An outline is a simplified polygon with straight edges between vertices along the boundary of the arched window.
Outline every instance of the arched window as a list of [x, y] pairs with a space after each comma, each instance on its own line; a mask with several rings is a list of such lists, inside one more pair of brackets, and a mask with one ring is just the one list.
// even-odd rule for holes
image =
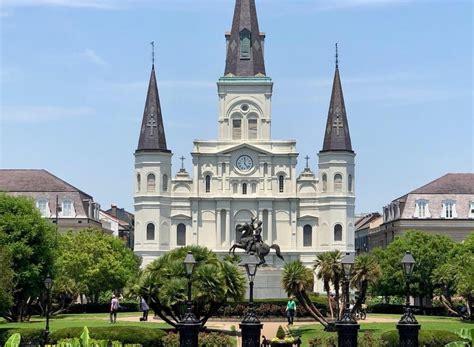
[[42, 216], [45, 217], [50, 217], [50, 212], [48, 200], [44, 199], [40, 199], [36, 201], [36, 206], [39, 210]]
[[242, 120], [240, 119], [233, 119], [232, 124], [232, 138], [235, 140], [240, 140], [242, 136]]
[[349, 192], [353, 192], [353, 180], [352, 175], [349, 175], [348, 178], [348, 190]]
[[155, 190], [156, 183], [156, 179], [154, 174], [149, 174], [147, 177], [147, 191], [150, 192], [154, 192]]
[[257, 119], [253, 118], [252, 119], [248, 119], [248, 139], [252, 140], [257, 139]]
[[336, 174], [334, 177], [334, 189], [337, 193], [338, 192], [342, 191], [342, 175], [340, 174]]
[[137, 191], [140, 192], [141, 188], [141, 176], [138, 172], [137, 177]]
[[210, 193], [211, 187], [211, 177], [210, 175], [206, 175], [205, 180], [205, 191], [206, 193]]
[[334, 241], [342, 241], [342, 225], [338, 224], [337, 223], [334, 227]]
[[61, 214], [64, 217], [73, 217], [74, 215], [74, 208], [73, 201], [68, 199], [62, 201]]
[[147, 223], [147, 230], [146, 239], [149, 240], [154, 240], [155, 238], [155, 225], [153, 223], [149, 223], [148, 225]]
[[185, 224], [181, 223], [177, 225], [177, 245], [180, 246], [185, 246], [186, 244], [186, 228]]
[[264, 163], [264, 175], [268, 175], [268, 163]]
[[236, 194], [237, 194], [238, 187], [237, 183], [233, 183], [233, 193]]
[[257, 188], [257, 184], [256, 183], [252, 183], [252, 194], [256, 194]]
[[167, 192], [168, 188], [168, 177], [165, 173], [162, 178], [162, 188], [163, 192]]
[[282, 193], [284, 192], [284, 177], [285, 176], [281, 175], [279, 177], [279, 192]]
[[325, 174], [323, 174], [322, 179], [322, 188], [323, 192], [327, 192], [327, 175]]
[[242, 186], [242, 194], [245, 195], [247, 194], [247, 183], [243, 183]]
[[303, 246], [306, 247], [311, 247], [312, 245], [312, 226], [310, 225], [305, 225], [303, 228]]

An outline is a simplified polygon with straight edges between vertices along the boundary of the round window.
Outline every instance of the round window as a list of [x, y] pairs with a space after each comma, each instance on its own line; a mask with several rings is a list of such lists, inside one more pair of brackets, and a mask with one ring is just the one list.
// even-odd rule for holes
[[247, 112], [249, 109], [249, 105], [245, 104], [243, 104], [242, 106], [241, 104], [241, 109], [243, 112]]

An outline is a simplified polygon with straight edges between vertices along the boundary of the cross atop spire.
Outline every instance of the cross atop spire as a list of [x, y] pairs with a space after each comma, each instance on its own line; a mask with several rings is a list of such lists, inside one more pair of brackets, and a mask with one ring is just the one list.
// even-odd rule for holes
[[225, 72], [225, 76], [251, 77], [258, 76], [265, 76], [265, 67], [263, 49], [265, 35], [259, 31], [258, 21], [256, 9], [255, 0], [236, 0], [235, 8], [231, 32], [226, 35], [228, 41], [227, 50], [227, 54]]
[[154, 65], [155, 59], [155, 50], [154, 41], [151, 41], [150, 43], [152, 47], [152, 65]]
[[[142, 122], [137, 152], [143, 151], [147, 151], [170, 152], [167, 148], [161, 108], [155, 72], [154, 64], [153, 63], [150, 77], [146, 101]], [[151, 42], [152, 48], [152, 59], [154, 63], [154, 42]]]
[[333, 151], [344, 151], [353, 152], [352, 148], [350, 135], [344, 100], [341, 81], [339, 72], [338, 47], [336, 42], [336, 66], [331, 97], [328, 115], [325, 135], [322, 152]]

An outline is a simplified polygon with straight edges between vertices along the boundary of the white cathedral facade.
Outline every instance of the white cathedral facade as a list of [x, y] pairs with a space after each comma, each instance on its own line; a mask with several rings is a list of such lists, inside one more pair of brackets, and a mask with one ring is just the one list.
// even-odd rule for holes
[[[224, 256], [240, 236], [235, 230], [236, 225], [248, 222], [254, 216], [263, 222], [263, 240], [268, 244], [279, 244], [286, 261], [299, 259], [311, 267], [317, 254], [329, 250], [354, 251], [355, 155], [352, 149], [338, 66], [336, 68], [326, 128], [318, 130], [324, 135], [323, 149], [318, 153], [319, 171], [315, 174], [307, 167], [301, 174], [296, 171], [298, 156], [295, 140], [275, 140], [271, 138], [273, 81], [266, 74], [263, 54], [265, 35], [259, 31], [255, 4], [255, 0], [237, 0], [231, 32], [227, 34], [227, 55], [225, 73], [217, 82], [219, 113], [217, 121], [218, 136], [216, 140], [194, 141], [192, 155], [193, 172], [189, 173], [182, 168], [173, 176], [171, 164], [172, 152], [167, 146], [163, 119], [154, 68], [152, 69], [138, 147], [135, 153], [135, 252], [143, 258], [143, 266], [148, 264], [162, 254], [177, 247], [194, 244], [207, 247]], [[273, 269], [280, 269], [284, 263], [272, 251], [266, 259]]]

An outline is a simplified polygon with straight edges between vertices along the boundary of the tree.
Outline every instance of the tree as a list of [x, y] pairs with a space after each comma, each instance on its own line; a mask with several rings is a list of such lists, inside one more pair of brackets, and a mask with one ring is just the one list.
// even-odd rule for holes
[[[335, 292], [336, 314], [339, 319], [340, 313], [340, 302], [339, 304], [340, 296], [340, 291], [341, 281], [344, 277], [341, 262], [343, 256], [341, 252], [337, 250], [333, 250], [335, 251], [326, 252], [319, 255], [318, 256], [315, 261], [314, 268], [319, 279], [323, 279], [324, 286], [327, 293], [328, 298], [328, 302], [331, 309], [331, 315], [333, 319], [334, 317], [330, 297], [330, 284], [332, 284]], [[327, 284], [325, 283], [327, 280]]]
[[326, 329], [329, 325], [327, 320], [312, 302], [307, 293], [307, 291], [312, 290], [314, 282], [313, 273], [309, 268], [305, 267], [299, 259], [285, 264], [283, 271], [282, 284], [288, 295], [294, 295], [305, 308], [313, 318], [323, 325]]
[[191, 251], [197, 263], [192, 276], [192, 294], [194, 313], [204, 326], [209, 318], [215, 314], [228, 300], [241, 301], [245, 293], [245, 277], [236, 264], [232, 262], [219, 259], [216, 254], [204, 247], [198, 246], [190, 246], [176, 249], [161, 256], [146, 267], [141, 273], [137, 281], [129, 290], [131, 295], [139, 295], [144, 297], [156, 314], [167, 323], [175, 327], [182, 318], [185, 312], [185, 303], [187, 299], [187, 278], [183, 262], [188, 251]]
[[121, 289], [139, 273], [140, 259], [129, 249], [125, 245], [122, 240], [96, 229], [84, 229], [77, 232], [68, 232], [60, 236], [58, 258], [56, 264], [56, 292], [64, 293], [74, 296], [83, 294], [92, 302], [98, 302], [99, 296], [102, 292]]
[[[13, 273], [12, 266], [11, 255], [9, 251], [6, 246], [0, 245], [0, 304], [0, 315], [3, 315], [9, 310], [13, 303], [13, 297], [12, 293], [13, 287]], [[2, 235], [1, 235], [4, 231], [0, 230], [0, 239], [3, 239]]]
[[[455, 245], [449, 254], [446, 262], [438, 267], [433, 273], [432, 278], [436, 287], [436, 292], [439, 296], [441, 301], [448, 311], [466, 320], [473, 320], [473, 314], [472, 309], [474, 302], [474, 233], [461, 243]], [[455, 304], [452, 297], [456, 295], [460, 297], [464, 300], [464, 310], [456, 310]]]
[[402, 268], [401, 261], [406, 251], [410, 251], [417, 262], [410, 280], [411, 295], [415, 296], [432, 298], [435, 286], [432, 280], [433, 271], [439, 266], [446, 262], [448, 255], [454, 244], [448, 237], [441, 235], [428, 233], [417, 231], [409, 231], [404, 235], [397, 237], [394, 242], [388, 245], [386, 249], [377, 249], [373, 251], [374, 256], [379, 260], [382, 272], [382, 276], [378, 282], [373, 286], [374, 292], [379, 295], [388, 296], [394, 295], [401, 296], [405, 296], [405, 281]]
[[367, 255], [360, 255], [356, 257], [354, 267], [352, 272], [350, 284], [352, 288], [357, 288], [359, 295], [357, 300], [351, 312], [355, 312], [362, 307], [361, 306], [365, 301], [369, 284], [375, 283], [382, 275], [381, 269], [379, 265], [375, 256], [369, 254]]
[[3, 232], [0, 236], [0, 245], [10, 254], [13, 274], [12, 286], [13, 300], [13, 306], [2, 316], [9, 321], [23, 321], [28, 318], [31, 302], [39, 296], [44, 290], [43, 280], [52, 270], [55, 254], [56, 245], [55, 230], [54, 226], [42, 218], [31, 199], [24, 197], [16, 197], [0, 194], [0, 228]]

